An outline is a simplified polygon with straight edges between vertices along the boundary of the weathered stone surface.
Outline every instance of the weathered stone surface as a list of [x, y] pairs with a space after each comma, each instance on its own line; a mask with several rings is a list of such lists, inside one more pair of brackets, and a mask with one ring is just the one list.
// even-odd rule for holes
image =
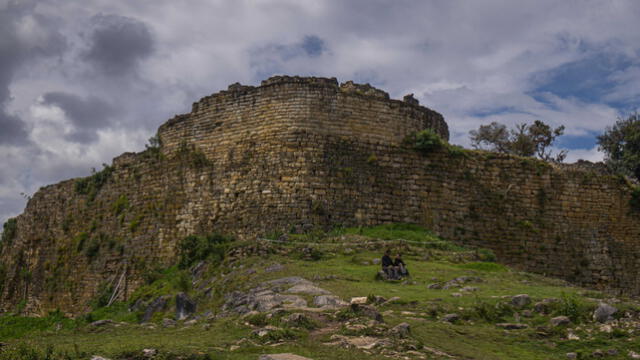
[[[23, 214], [16, 218], [16, 237], [0, 251], [0, 261], [8, 268], [0, 300], [0, 310], [13, 308], [21, 299], [29, 299], [24, 311], [37, 314], [58, 308], [65, 312], [80, 313], [102, 283], [116, 283], [123, 279], [118, 301], [127, 299], [142, 284], [147, 270], [140, 264], [167, 266], [176, 260], [176, 243], [188, 235], [213, 231], [233, 234], [246, 240], [260, 234], [337, 225], [362, 226], [394, 222], [408, 222], [423, 225], [446, 239], [493, 250], [499, 260], [526, 270], [564, 278], [578, 284], [618, 290], [631, 295], [640, 295], [640, 277], [636, 276], [637, 260], [640, 256], [640, 223], [629, 205], [631, 189], [616, 178], [582, 166], [557, 165], [505, 155], [474, 152], [455, 157], [445, 149], [426, 154], [408, 149], [403, 140], [410, 134], [429, 128], [448, 140], [449, 128], [440, 114], [415, 103], [389, 99], [388, 94], [370, 86], [347, 83], [339, 85], [335, 79], [288, 77], [273, 77], [256, 87], [237, 85], [193, 103], [192, 112], [169, 119], [157, 132], [163, 146], [140, 154], [127, 153], [115, 158], [111, 167], [91, 178], [73, 179], [45, 187], [33, 195]], [[80, 242], [100, 251], [93, 258], [76, 249]], [[54, 273], [59, 283], [75, 284], [70, 288], [45, 285]], [[28, 287], [19, 275], [27, 271], [33, 275]], [[69, 259], [57, 266], [59, 258]], [[135, 258], [136, 264], [125, 262]]]
[[618, 310], [614, 307], [605, 303], [600, 303], [596, 309], [593, 314], [593, 320], [601, 323], [605, 323], [609, 321], [613, 320], [613, 316]]

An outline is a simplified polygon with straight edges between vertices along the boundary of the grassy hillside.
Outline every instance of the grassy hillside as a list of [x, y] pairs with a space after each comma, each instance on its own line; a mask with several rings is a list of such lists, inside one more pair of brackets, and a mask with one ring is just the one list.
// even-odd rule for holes
[[[317, 232], [301, 235], [274, 234], [270, 239], [243, 243], [216, 236], [190, 238], [184, 247], [180, 263], [168, 269], [153, 269], [147, 273], [148, 282], [126, 301], [105, 306], [111, 289], [107, 287], [93, 303], [94, 311], [80, 318], [69, 319], [56, 312], [45, 318], [27, 318], [6, 314], [0, 317], [0, 359], [87, 359], [94, 355], [115, 359], [256, 359], [265, 353], [293, 353], [313, 359], [561, 359], [573, 356], [580, 359], [601, 358], [628, 359], [640, 352], [640, 306], [632, 300], [611, 298], [604, 294], [570, 286], [562, 281], [513, 270], [498, 264], [491, 251], [464, 248], [447, 242], [418, 227], [400, 224], [361, 229], [340, 229], [327, 233]], [[401, 281], [376, 280], [379, 265], [375, 264], [386, 247], [402, 254], [413, 276]], [[197, 305], [195, 312], [180, 320], [176, 320], [176, 296], [180, 292]], [[593, 313], [601, 303], [607, 303], [617, 310], [609, 319], [593, 320]], [[327, 299], [341, 304], [321, 307], [313, 303]], [[361, 297], [359, 305], [349, 305], [350, 299]]]

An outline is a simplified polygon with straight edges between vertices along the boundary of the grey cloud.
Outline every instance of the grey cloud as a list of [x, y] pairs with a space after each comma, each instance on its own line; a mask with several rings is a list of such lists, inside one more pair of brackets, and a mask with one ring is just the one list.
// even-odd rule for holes
[[329, 50], [324, 39], [316, 35], [306, 35], [298, 42], [291, 44], [271, 44], [263, 47], [255, 48], [250, 51], [251, 59], [251, 66], [254, 70], [258, 79], [266, 78], [275, 73], [283, 72], [284, 67], [286, 62], [299, 58], [317, 58]]
[[85, 98], [72, 94], [61, 92], [51, 92], [43, 95], [43, 102], [48, 105], [54, 105], [61, 108], [72, 122], [75, 128], [75, 132], [68, 136], [68, 140], [81, 143], [89, 143], [97, 139], [96, 130], [108, 127], [111, 123], [111, 119], [116, 113], [115, 108], [102, 99], [93, 96]]
[[21, 145], [27, 143], [27, 138], [28, 134], [24, 123], [21, 119], [8, 113], [0, 108], [0, 144]]
[[85, 59], [106, 75], [123, 75], [128, 74], [135, 70], [140, 62], [152, 54], [154, 49], [154, 39], [149, 29], [145, 23], [132, 18], [115, 15], [98, 15], [93, 18], [94, 28], [90, 35], [89, 42], [89, 48], [84, 55]]
[[[20, 2], [12, 1], [0, 8], [0, 59], [0, 144], [11, 144], [16, 145], [28, 143], [25, 123], [18, 117], [7, 112], [7, 105], [11, 99], [10, 86], [15, 77], [16, 72], [29, 61], [45, 56], [60, 54], [66, 49], [66, 40], [58, 32], [51, 28], [51, 22], [44, 17], [34, 12], [36, 2], [24, 1]], [[19, 22], [29, 16], [36, 25], [46, 30], [47, 36], [39, 41], [29, 41], [22, 38], [18, 32]]]

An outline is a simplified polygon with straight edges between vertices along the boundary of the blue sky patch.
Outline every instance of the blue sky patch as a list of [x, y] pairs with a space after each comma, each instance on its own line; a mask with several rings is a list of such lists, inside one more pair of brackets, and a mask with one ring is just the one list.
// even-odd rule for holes
[[635, 60], [619, 54], [608, 54], [599, 52], [580, 60], [568, 63], [548, 71], [535, 74], [532, 79], [538, 86], [529, 92], [536, 100], [548, 104], [540, 94], [550, 93], [562, 98], [574, 98], [586, 103], [604, 103], [617, 108], [622, 107], [626, 104], [619, 102], [607, 102], [603, 100], [606, 95], [614, 90], [618, 84], [612, 77], [614, 73], [634, 65]]

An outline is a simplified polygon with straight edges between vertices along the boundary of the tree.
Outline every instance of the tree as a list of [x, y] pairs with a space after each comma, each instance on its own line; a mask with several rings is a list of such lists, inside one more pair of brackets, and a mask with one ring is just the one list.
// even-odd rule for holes
[[545, 161], [563, 162], [567, 154], [567, 150], [562, 150], [553, 157], [551, 147], [556, 139], [564, 133], [564, 125], [554, 129], [540, 120], [536, 120], [533, 124], [529, 125], [525, 123], [517, 125], [514, 129], [509, 130], [505, 125], [494, 122], [488, 125], [481, 125], [478, 130], [469, 131], [473, 148], [481, 149], [522, 156], [536, 156]]
[[620, 173], [640, 179], [640, 114], [636, 112], [624, 119], [620, 118], [612, 127], [607, 127], [604, 133], [597, 137], [599, 149], [605, 153], [605, 163], [613, 170]]

